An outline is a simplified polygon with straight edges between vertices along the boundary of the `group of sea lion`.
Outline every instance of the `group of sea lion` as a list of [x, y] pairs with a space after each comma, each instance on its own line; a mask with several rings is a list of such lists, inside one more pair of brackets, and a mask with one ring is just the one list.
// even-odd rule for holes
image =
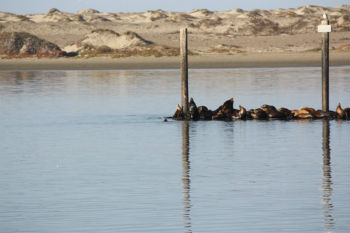
[[183, 108], [177, 105], [177, 109], [175, 113], [172, 118], [176, 120], [222, 120], [226, 121], [239, 120], [237, 119], [244, 120], [254, 119], [259, 120], [278, 119], [282, 120], [303, 119], [337, 119], [350, 120], [350, 108], [342, 109], [340, 102], [335, 111], [331, 111], [325, 112], [321, 110], [316, 110], [313, 108], [307, 107], [303, 107], [299, 110], [291, 110], [282, 107], [277, 110], [274, 106], [265, 104], [260, 107], [261, 108], [247, 110], [243, 107], [239, 105], [239, 109], [234, 109], [233, 105], [235, 100], [232, 98], [224, 102], [225, 103], [214, 111], [210, 110], [205, 106], [197, 106], [192, 97], [188, 105], [188, 113], [184, 115]]

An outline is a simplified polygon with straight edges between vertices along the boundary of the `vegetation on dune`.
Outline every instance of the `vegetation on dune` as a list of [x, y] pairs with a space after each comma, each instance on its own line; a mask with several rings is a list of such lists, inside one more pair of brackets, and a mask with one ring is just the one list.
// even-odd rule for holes
[[9, 57], [30, 57], [34, 56], [39, 57], [54, 57], [63, 56], [64, 52], [56, 45], [52, 43], [45, 40], [39, 38], [29, 33], [25, 32], [4, 32], [0, 34], [0, 54], [5, 54]]
[[221, 53], [232, 54], [241, 53], [245, 53], [245, 52], [240, 46], [234, 45], [230, 45], [222, 44], [215, 47], [209, 49], [208, 52], [211, 53]]
[[102, 46], [95, 48], [94, 48], [86, 46], [84, 50], [80, 52], [78, 56], [87, 58], [92, 57], [105, 56], [109, 56], [113, 58], [118, 58], [136, 56], [142, 56], [147, 57], [152, 56], [156, 57], [169, 56], [178, 56], [180, 53], [179, 48], [175, 48], [163, 46], [154, 46], [140, 47], [121, 49], [113, 49], [107, 46]]
[[[5, 32], [0, 35], [0, 54], [2, 54], [1, 58], [22, 58], [35, 57], [39, 58], [50, 57], [59, 57], [63, 56], [70, 57], [82, 57], [87, 58], [91, 57], [108, 56], [114, 58], [137, 56], [152, 56], [156, 57], [169, 56], [178, 56], [180, 53], [179, 48], [167, 47], [168, 46], [155, 45], [151, 42], [144, 40], [135, 33], [131, 32], [127, 32], [123, 34], [131, 40], [136, 38], [147, 44], [143, 46], [133, 46], [121, 49], [113, 49], [106, 45], [98, 46], [94, 46], [90, 44], [84, 44], [80, 41], [77, 43], [83, 47], [79, 52], [68, 52], [63, 51], [56, 45], [26, 32]], [[115, 33], [115, 32], [108, 30], [95, 30], [94, 33], [99, 33], [109, 31]]]

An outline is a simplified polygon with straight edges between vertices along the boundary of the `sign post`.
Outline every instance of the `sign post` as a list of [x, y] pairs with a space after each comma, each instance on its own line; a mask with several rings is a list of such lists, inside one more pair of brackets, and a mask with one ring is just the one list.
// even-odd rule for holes
[[332, 30], [331, 25], [329, 25], [328, 15], [324, 13], [323, 16], [324, 20], [322, 20], [321, 25], [318, 25], [318, 32], [323, 33], [322, 40], [322, 111], [327, 112], [329, 111], [329, 34]]

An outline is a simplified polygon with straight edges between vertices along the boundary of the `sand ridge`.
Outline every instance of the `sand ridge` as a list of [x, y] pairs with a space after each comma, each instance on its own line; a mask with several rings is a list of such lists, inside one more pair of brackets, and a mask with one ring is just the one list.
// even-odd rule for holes
[[[321, 21], [323, 12], [327, 12], [334, 31], [331, 38], [331, 48], [336, 49], [341, 47], [346, 49], [350, 42], [349, 33], [350, 27], [349, 4], [336, 7], [305, 6], [295, 9], [257, 10], [247, 11], [240, 9], [232, 9], [225, 11], [212, 11], [205, 9], [200, 9], [189, 12], [168, 12], [161, 10], [133, 13], [125, 13], [121, 12], [111, 13], [102, 12], [92, 9], [81, 10], [76, 13], [63, 12], [54, 8], [43, 14], [34, 14], [18, 15], [4, 12], [0, 12], [0, 32], [13, 32], [24, 31], [56, 44], [62, 49], [84, 39], [92, 40], [92, 31], [102, 29], [112, 30], [122, 36], [124, 32], [130, 31], [135, 33], [145, 40], [161, 45], [172, 47], [178, 47], [178, 30], [183, 27], [188, 27], [189, 33], [189, 45], [191, 50], [200, 54], [213, 53], [266, 52], [301, 52], [320, 48], [320, 34], [316, 32], [316, 27]], [[100, 42], [116, 48], [128, 46], [126, 41], [115, 44], [111, 37], [111, 41]]]
[[96, 48], [100, 47], [105, 46], [112, 49], [121, 49], [139, 47], [147, 46], [152, 44], [152, 42], [145, 40], [135, 33], [130, 31], [120, 34], [108, 29], [98, 29], [92, 31], [88, 34], [82, 39], [71, 45], [64, 47], [63, 50], [67, 52], [77, 52], [83, 50], [87, 46], [95, 47]]

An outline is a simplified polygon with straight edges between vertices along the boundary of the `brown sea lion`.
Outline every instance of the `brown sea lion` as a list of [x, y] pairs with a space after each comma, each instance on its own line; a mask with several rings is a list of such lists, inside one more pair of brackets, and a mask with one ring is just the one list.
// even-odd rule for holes
[[239, 110], [235, 109], [233, 109], [232, 114], [231, 116], [233, 120], [238, 119], [240, 119], [239, 112]]
[[324, 116], [328, 118], [333, 119], [337, 118], [337, 113], [335, 111], [331, 111], [331, 110], [327, 112], [323, 112]]
[[268, 119], [268, 116], [265, 111], [264, 111], [260, 108], [256, 108], [258, 109], [254, 109], [254, 110], [251, 114], [251, 115], [253, 119], [262, 120]]
[[341, 106], [341, 103], [338, 103], [336, 110], [337, 116], [337, 118], [342, 119], [343, 119], [343, 118], [345, 114], [345, 113]]
[[301, 109], [302, 110], [293, 110], [291, 111], [294, 117], [294, 118], [299, 119], [311, 119], [315, 117], [309, 112], [309, 111]]
[[267, 113], [270, 112], [277, 112], [277, 110], [274, 106], [265, 104], [261, 106], [261, 109]]
[[350, 118], [350, 108], [348, 108], [342, 109], [341, 105], [339, 102], [338, 105], [336, 109], [337, 117], [337, 118], [342, 119], [349, 120]]
[[350, 120], [350, 108], [346, 108], [344, 109], [345, 115], [345, 120]]
[[282, 118], [287, 119], [292, 119], [294, 116], [290, 110], [286, 108], [282, 107], [278, 109], [278, 112], [282, 114], [283, 114], [284, 117]]
[[182, 108], [178, 103], [176, 106], [176, 111], [173, 116], [172, 118], [176, 120], [184, 120], [184, 116]]
[[269, 118], [274, 119], [285, 119], [285, 114], [279, 112], [274, 106], [265, 104], [261, 106], [261, 109], [267, 114]]
[[223, 105], [222, 105], [217, 109], [214, 111], [214, 115], [212, 117], [213, 120], [232, 120], [232, 116], [234, 109], [233, 110], [233, 105], [234, 101], [233, 98], [228, 99], [230, 100], [225, 101]]
[[245, 120], [247, 116], [247, 112], [245, 108], [240, 105], [239, 106], [240, 110], [239, 108], [239, 118], [243, 120]]
[[337, 118], [342, 119], [347, 119], [349, 114], [348, 115], [346, 110], [341, 107], [341, 103], [338, 103], [336, 110], [337, 116]]
[[325, 115], [323, 111], [321, 110], [317, 110], [317, 112], [314, 108], [306, 107], [302, 107], [301, 110], [305, 110], [309, 112], [311, 114], [312, 114], [314, 118], [321, 118], [325, 117]]
[[205, 106], [199, 106], [198, 109], [199, 116], [200, 120], [211, 120], [212, 118], [213, 112], [210, 110]]
[[253, 119], [252, 114], [253, 112], [254, 114], [254, 109], [248, 109], [250, 110], [246, 111], [246, 119]]
[[199, 115], [198, 109], [192, 97], [191, 99], [190, 97], [190, 101], [188, 106], [189, 110], [188, 112], [189, 114], [189, 119], [194, 120], [199, 120], [200, 116]]

